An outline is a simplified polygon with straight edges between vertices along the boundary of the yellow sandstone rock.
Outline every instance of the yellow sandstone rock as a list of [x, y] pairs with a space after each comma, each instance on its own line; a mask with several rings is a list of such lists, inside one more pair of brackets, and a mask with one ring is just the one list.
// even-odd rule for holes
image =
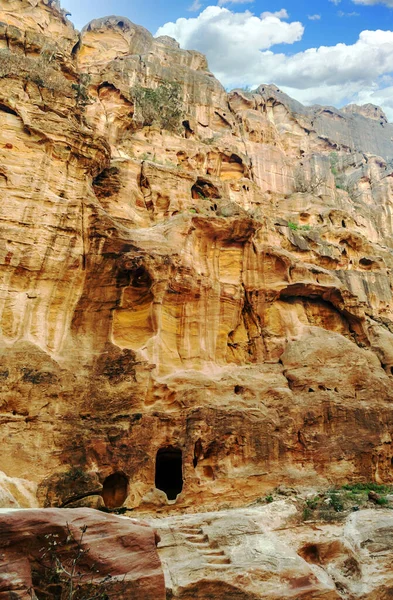
[[169, 37], [155, 39], [145, 29], [117, 16], [91, 22], [79, 35], [56, 3], [42, 0], [0, 0], [0, 321], [1, 325], [0, 366], [1, 471], [9, 478], [28, 479], [41, 507], [105, 501], [150, 511], [204, 510], [243, 505], [264, 495], [279, 484], [325, 487], [350, 481], [393, 482], [393, 411], [392, 190], [393, 126], [374, 118], [371, 108], [351, 106], [341, 111], [300, 105], [273, 86], [260, 86], [253, 94], [237, 90], [227, 94], [198, 52], [184, 51]]

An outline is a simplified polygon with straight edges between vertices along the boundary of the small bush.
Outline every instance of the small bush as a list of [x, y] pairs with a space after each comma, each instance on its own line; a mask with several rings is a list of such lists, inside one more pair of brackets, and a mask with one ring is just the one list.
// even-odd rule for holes
[[0, 79], [5, 78], [20, 78], [34, 83], [39, 87], [48, 89], [52, 91], [60, 92], [70, 96], [73, 91], [69, 82], [62, 73], [48, 57], [46, 54], [42, 54], [37, 58], [33, 58], [18, 54], [13, 53], [8, 50], [0, 50]]
[[385, 506], [389, 504], [389, 501], [387, 497], [385, 496], [380, 496], [380, 497], [376, 499], [376, 503], [381, 506]]
[[316, 497], [312, 499], [307, 499], [306, 502], [307, 507], [311, 509], [311, 510], [315, 510], [317, 507], [319, 503], [320, 499], [319, 497]]
[[158, 125], [162, 129], [175, 132], [180, 130], [182, 120], [184, 113], [184, 107], [181, 98], [181, 88], [179, 84], [172, 82], [165, 82], [155, 89], [136, 86], [131, 90], [132, 96], [135, 103], [135, 111], [137, 116], [141, 121], [144, 126]]
[[92, 566], [90, 575], [81, 573], [81, 568], [90, 550], [84, 546], [84, 535], [87, 529], [86, 525], [82, 527], [79, 538], [75, 537], [68, 524], [64, 538], [58, 534], [48, 534], [44, 536], [40, 553], [32, 570], [32, 577], [33, 587], [31, 591], [31, 597], [40, 600], [46, 600], [50, 598], [65, 600], [110, 600], [107, 591], [111, 578], [110, 574], [97, 582], [96, 578], [99, 573], [96, 567]]
[[318, 192], [320, 187], [324, 184], [324, 178], [321, 176], [314, 173], [308, 174], [303, 168], [299, 167], [294, 171], [294, 188], [295, 192], [304, 193], [308, 193], [313, 194]]
[[303, 231], [309, 231], [312, 229], [310, 225], [306, 224], [304, 225], [300, 225], [294, 222], [290, 221], [288, 221], [288, 226], [291, 230], [296, 231], [300, 230]]
[[272, 495], [267, 495], [265, 498], [266, 503], [272, 503], [274, 499]]
[[331, 507], [333, 508], [335, 512], [341, 512], [345, 509], [343, 503], [340, 498], [339, 494], [333, 492], [329, 494], [328, 499], [329, 497]]
[[91, 82], [91, 75], [87, 73], [81, 73], [79, 77], [79, 82], [76, 84], [72, 84], [72, 88], [75, 92], [76, 99], [77, 105], [82, 107], [91, 104], [93, 101], [88, 92], [89, 90], [89, 86]]
[[372, 482], [365, 483], [345, 484], [341, 489], [356, 492], [365, 492], [374, 491], [377, 493], [388, 493], [393, 491], [393, 486], [379, 484]]

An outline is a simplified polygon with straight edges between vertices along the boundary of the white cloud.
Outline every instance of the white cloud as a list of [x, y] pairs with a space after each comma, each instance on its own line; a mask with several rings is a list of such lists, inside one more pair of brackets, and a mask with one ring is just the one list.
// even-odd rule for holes
[[178, 40], [181, 46], [187, 49], [196, 49], [206, 54], [210, 63], [210, 67], [226, 85], [237, 78], [239, 73], [246, 73], [250, 75], [250, 71], [257, 71], [262, 57], [260, 50], [265, 50], [276, 44], [286, 43], [290, 44], [301, 39], [304, 29], [303, 25], [299, 22], [286, 23], [275, 16], [268, 15], [263, 19], [254, 15], [250, 11], [240, 12], [233, 12], [227, 9], [216, 6], [208, 6], [197, 18], [180, 18], [175, 23], [171, 22], [167, 23], [157, 31], [156, 35], [168, 35]]
[[340, 106], [344, 103], [364, 101], [379, 102], [391, 118], [393, 118], [393, 95], [389, 96], [393, 89], [393, 82], [388, 79], [393, 70], [393, 31], [362, 31], [356, 43], [349, 45], [342, 43], [333, 46], [322, 46], [291, 54], [276, 53], [271, 49], [276, 44], [293, 43], [301, 39], [305, 27], [299, 22], [285, 22], [274, 16], [268, 16], [262, 20], [248, 11], [237, 13], [215, 6], [208, 6], [197, 18], [179, 19], [174, 23], [168, 23], [158, 30], [157, 35], [168, 35], [176, 38], [184, 48], [199, 50], [207, 55], [211, 69], [225, 87], [250, 86], [254, 88], [263, 83], [274, 83], [293, 97], [307, 104], [316, 103]]
[[315, 15], [308, 15], [308, 19], [314, 21], [319, 20], [321, 19], [321, 15], [317, 14], [313, 14]]
[[253, 2], [255, 0], [218, 0], [218, 6], [222, 6], [226, 4], [249, 4]]
[[352, 0], [355, 4], [370, 5], [383, 4], [387, 6], [392, 8], [393, 6], [393, 0]]
[[360, 13], [354, 11], [352, 12], [346, 12], [339, 10], [337, 13], [339, 17], [355, 17], [360, 16]]
[[202, 5], [199, 0], [194, 0], [187, 10], [191, 12], [195, 12], [199, 11], [202, 7]]
[[264, 19], [268, 17], [275, 17], [279, 19], [289, 19], [289, 15], [286, 9], [281, 9], [278, 11], [274, 12], [266, 11], [261, 14], [261, 19]]

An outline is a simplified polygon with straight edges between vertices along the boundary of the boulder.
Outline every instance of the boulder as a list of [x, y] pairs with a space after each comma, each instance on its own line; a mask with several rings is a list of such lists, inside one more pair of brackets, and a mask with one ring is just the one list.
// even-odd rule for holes
[[42, 598], [54, 593], [54, 585], [69, 592], [71, 583], [77, 591], [77, 597], [87, 593], [106, 593], [112, 598], [137, 598], [141, 600], [165, 600], [164, 576], [156, 547], [159, 538], [151, 527], [136, 520], [84, 509], [0, 510], [0, 599], [30, 599], [35, 597]]

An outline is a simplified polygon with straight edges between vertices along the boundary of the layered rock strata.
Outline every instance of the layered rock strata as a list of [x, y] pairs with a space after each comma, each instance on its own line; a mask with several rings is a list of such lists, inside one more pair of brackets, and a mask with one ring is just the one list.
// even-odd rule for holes
[[153, 511], [191, 510], [248, 503], [282, 482], [325, 486], [352, 481], [393, 481], [393, 398], [392, 239], [393, 127], [378, 107], [305, 108], [273, 86], [260, 86], [253, 94], [237, 90], [228, 94], [210, 72], [202, 54], [183, 50], [169, 37], [153, 38], [148, 31], [119, 16], [93, 21], [79, 35], [55, 0], [0, 0], [0, 189], [1, 227], [0, 262], [1, 366], [0, 370], [1, 468], [7, 490], [13, 477], [25, 481], [40, 506], [73, 506], [77, 503]]
[[162, 535], [159, 552], [166, 575], [167, 597], [184, 600], [212, 598], [216, 599], [257, 600], [287, 599], [300, 600], [389, 600], [393, 586], [391, 569], [393, 520], [390, 510], [366, 510], [354, 513], [342, 522], [299, 524], [296, 520], [296, 507], [293, 501], [282, 500], [266, 506], [157, 519], [153, 521]]
[[[99, 597], [127, 598], [136, 597], [141, 600], [165, 600], [164, 576], [156, 548], [158, 537], [150, 527], [126, 518], [103, 514], [90, 509], [66, 510], [52, 509], [47, 511], [37, 510], [0, 511], [0, 598], [17, 600], [47, 597], [71, 596], [76, 598]], [[58, 592], [62, 584], [63, 594]]]

